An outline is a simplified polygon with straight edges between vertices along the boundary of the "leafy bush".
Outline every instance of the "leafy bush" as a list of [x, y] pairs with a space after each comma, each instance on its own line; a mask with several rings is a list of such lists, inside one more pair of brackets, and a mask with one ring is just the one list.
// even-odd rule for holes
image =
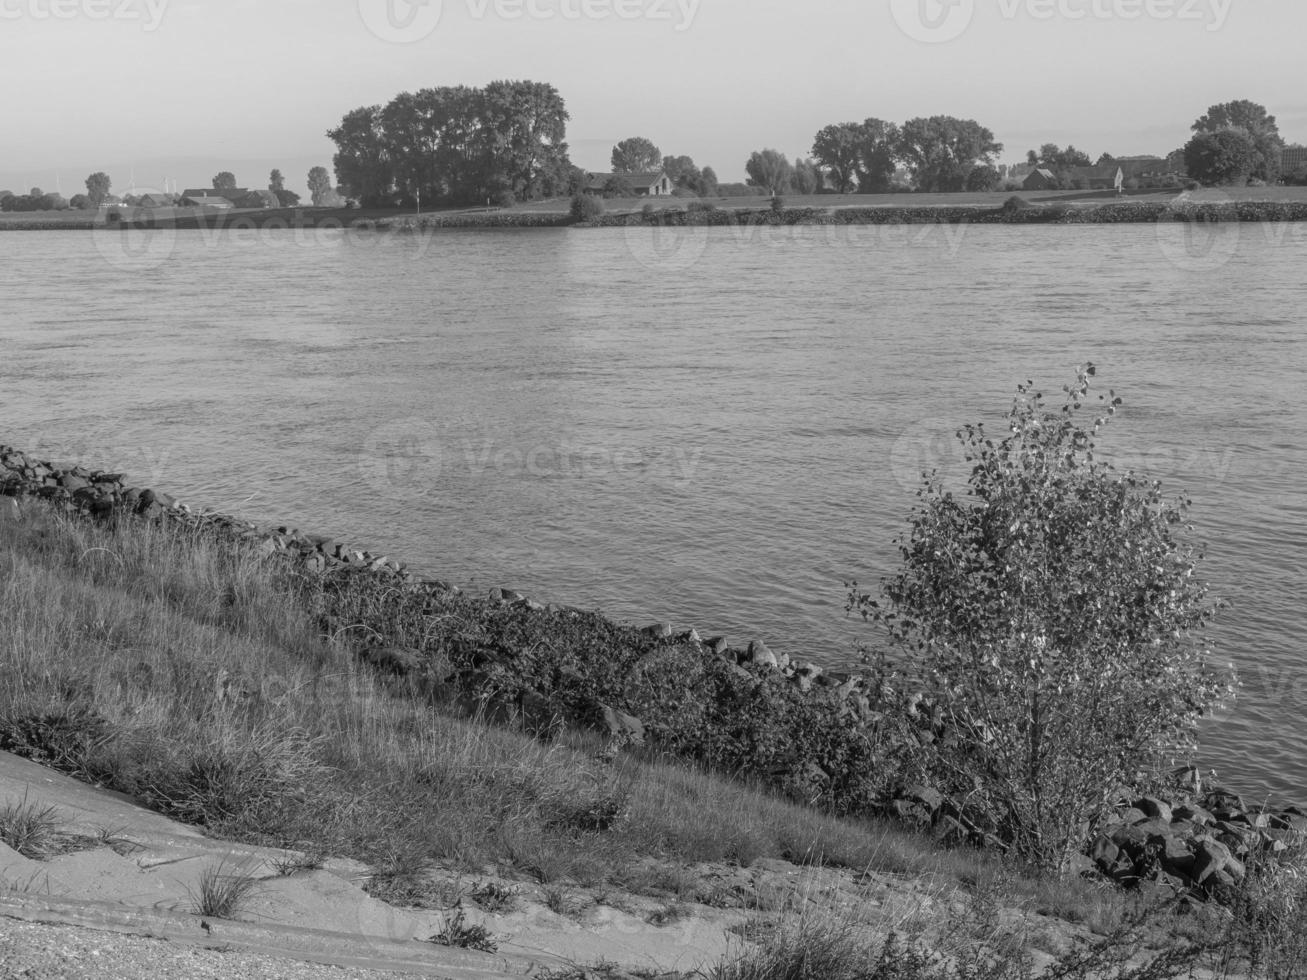
[[1095, 438], [1122, 402], [1112, 393], [1099, 397], [1093, 421], [1081, 422], [1095, 368], [1090, 364], [1065, 388], [1066, 404], [1057, 412], [1046, 410], [1042, 394], [1023, 384], [1009, 416], [1010, 435], [998, 442], [971, 424], [958, 433], [972, 469], [966, 499], [957, 499], [933, 474], [926, 477], [907, 537], [900, 542], [903, 569], [883, 585], [884, 604], [852, 589], [849, 606], [887, 629], [896, 646], [912, 658], [915, 677], [926, 697], [917, 713], [930, 716], [919, 763], [922, 777], [997, 831], [1021, 856], [1052, 868], [1063, 867], [1082, 835], [1081, 825], [1100, 818], [1124, 785], [1141, 788], [1164, 766], [1191, 750], [1197, 720], [1234, 690], [1232, 677], [1209, 666], [1201, 632], [1215, 611], [1194, 571], [1199, 557], [1181, 536], [1189, 501], [1165, 499], [1159, 485], [1095, 459]]
[[573, 219], [578, 222], [590, 221], [602, 215], [605, 210], [603, 200], [596, 195], [584, 194], [576, 194], [571, 201], [570, 212]]

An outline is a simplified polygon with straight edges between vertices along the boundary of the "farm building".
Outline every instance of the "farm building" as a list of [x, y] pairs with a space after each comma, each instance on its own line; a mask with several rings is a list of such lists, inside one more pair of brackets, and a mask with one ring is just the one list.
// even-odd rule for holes
[[1053, 190], [1058, 188], [1058, 181], [1056, 176], [1050, 169], [1040, 168], [1032, 171], [1025, 179], [1022, 186], [1024, 190], [1033, 191]]
[[661, 196], [670, 195], [674, 189], [670, 180], [662, 170], [657, 172], [588, 174], [588, 179], [583, 191], [588, 194], [604, 194], [614, 185], [629, 187], [633, 196]]

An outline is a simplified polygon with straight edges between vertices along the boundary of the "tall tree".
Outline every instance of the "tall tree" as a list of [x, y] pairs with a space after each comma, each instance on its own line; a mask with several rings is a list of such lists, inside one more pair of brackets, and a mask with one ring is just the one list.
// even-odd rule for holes
[[237, 188], [237, 180], [233, 173], [226, 171], [219, 173], [212, 178], [212, 185], [215, 190], [233, 190]]
[[1253, 174], [1261, 159], [1256, 143], [1243, 131], [1236, 129], [1225, 129], [1212, 133], [1200, 133], [1194, 136], [1184, 149], [1186, 170], [1189, 176], [1205, 184], [1243, 186]]
[[830, 181], [837, 193], [846, 194], [855, 189], [861, 164], [861, 152], [862, 130], [861, 124], [850, 122], [826, 126], [816, 134], [811, 154], [828, 172]]
[[887, 191], [894, 174], [901, 134], [897, 126], [876, 118], [868, 118], [861, 124], [857, 172], [859, 191], [863, 193], [882, 193]]
[[324, 166], [315, 166], [308, 172], [307, 181], [308, 186], [314, 206], [320, 206], [326, 200], [333, 190], [330, 175]]
[[705, 166], [702, 171], [701, 180], [701, 189], [700, 194], [704, 197], [712, 197], [718, 195], [720, 187], [719, 180], [714, 169], [710, 166]]
[[1257, 155], [1251, 176], [1273, 183], [1280, 177], [1282, 154], [1285, 142], [1281, 136], [1275, 116], [1269, 114], [1264, 106], [1246, 99], [1211, 106], [1206, 113], [1193, 124], [1192, 131], [1198, 134], [1209, 134], [1227, 130], [1235, 130], [1246, 134], [1253, 142]]
[[750, 185], [763, 188], [774, 197], [788, 190], [793, 171], [793, 167], [783, 153], [773, 149], [765, 149], [753, 153], [746, 165]]
[[270, 174], [270, 180], [268, 189], [274, 193], [279, 193], [285, 189], [284, 182], [284, 176], [279, 169], [273, 168]]
[[105, 172], [95, 172], [87, 177], [85, 183], [87, 190], [87, 196], [92, 207], [99, 207], [110, 194], [111, 186], [111, 179]]
[[563, 98], [551, 84], [526, 81], [494, 81], [482, 91], [482, 115], [483, 135], [490, 151], [487, 156], [488, 178], [500, 191], [501, 199], [524, 201], [565, 192], [571, 175], [565, 127], [570, 118]]
[[823, 176], [821, 170], [814, 161], [810, 159], [796, 158], [793, 165], [793, 172], [791, 183], [795, 193], [806, 195], [814, 194], [819, 192], [823, 183]]
[[992, 165], [994, 156], [1002, 151], [1003, 145], [995, 141], [992, 132], [973, 120], [964, 120], [946, 116], [910, 119], [900, 130], [900, 154], [910, 169], [919, 191], [960, 191], [965, 188], [968, 177], [978, 165]]
[[615, 173], [634, 173], [656, 171], [663, 162], [663, 156], [659, 148], [649, 140], [643, 137], [633, 137], [620, 142], [612, 148], [611, 161], [612, 168]]
[[394, 186], [394, 172], [389, 147], [383, 142], [380, 121], [382, 106], [368, 106], [352, 110], [344, 116], [340, 125], [325, 134], [338, 146], [333, 161], [336, 177], [346, 192], [371, 206], [386, 204]]

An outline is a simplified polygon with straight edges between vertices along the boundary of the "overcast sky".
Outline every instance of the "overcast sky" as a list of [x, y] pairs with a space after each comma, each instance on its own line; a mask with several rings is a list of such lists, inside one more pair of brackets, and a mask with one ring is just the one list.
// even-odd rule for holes
[[233, 170], [243, 186], [265, 186], [269, 168], [278, 165], [301, 193], [309, 166], [329, 163], [333, 147], [323, 134], [353, 107], [386, 101], [400, 91], [509, 78], [548, 82], [560, 89], [572, 116], [569, 133], [573, 161], [590, 170], [607, 169], [610, 147], [630, 135], [648, 136], [666, 153], [688, 154], [726, 180], [740, 180], [749, 152], [766, 147], [807, 156], [816, 130], [829, 123], [875, 117], [896, 121], [938, 113], [977, 119], [1007, 146], [1001, 161], [1017, 162], [1042, 142], [1071, 143], [1093, 155], [1165, 154], [1183, 144], [1193, 121], [1212, 103], [1248, 98], [1268, 106], [1289, 142], [1307, 142], [1307, 87], [1302, 80], [1307, 11], [1305, 0], [424, 0], [20, 0], [0, 0], [0, 189], [56, 188], [71, 196], [91, 170], [107, 169], [117, 190], [160, 187], [165, 177], [205, 187], [219, 169]]

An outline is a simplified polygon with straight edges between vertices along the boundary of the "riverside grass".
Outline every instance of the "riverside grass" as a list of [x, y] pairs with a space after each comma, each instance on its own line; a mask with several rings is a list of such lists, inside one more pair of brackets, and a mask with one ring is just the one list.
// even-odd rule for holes
[[[313, 614], [317, 581], [274, 557], [176, 525], [126, 519], [103, 526], [31, 498], [20, 521], [0, 522], [0, 747], [119, 791], [223, 838], [358, 859], [374, 867], [377, 897], [423, 904], [423, 870], [436, 866], [477, 871], [489, 864], [545, 885], [557, 882], [676, 897], [678, 901], [721, 905], [723, 897], [697, 882], [693, 866], [710, 862], [749, 863], [766, 857], [894, 875], [928, 884], [938, 921], [913, 923], [912, 934], [955, 949], [1010, 941], [974, 910], [986, 905], [1037, 910], [1109, 934], [1132, 915], [1138, 902], [1105, 886], [1029, 876], [981, 851], [937, 849], [929, 838], [866, 820], [838, 819], [681, 762], [628, 753], [611, 762], [594, 734], [567, 731], [548, 744], [432, 704], [405, 682], [377, 672], [360, 660], [344, 635], [323, 635]], [[1156, 943], [1191, 928], [1183, 922], [1162, 920]], [[623, 817], [600, 830], [587, 818], [597, 810]], [[810, 934], [837, 937], [845, 933], [817, 923]]]

